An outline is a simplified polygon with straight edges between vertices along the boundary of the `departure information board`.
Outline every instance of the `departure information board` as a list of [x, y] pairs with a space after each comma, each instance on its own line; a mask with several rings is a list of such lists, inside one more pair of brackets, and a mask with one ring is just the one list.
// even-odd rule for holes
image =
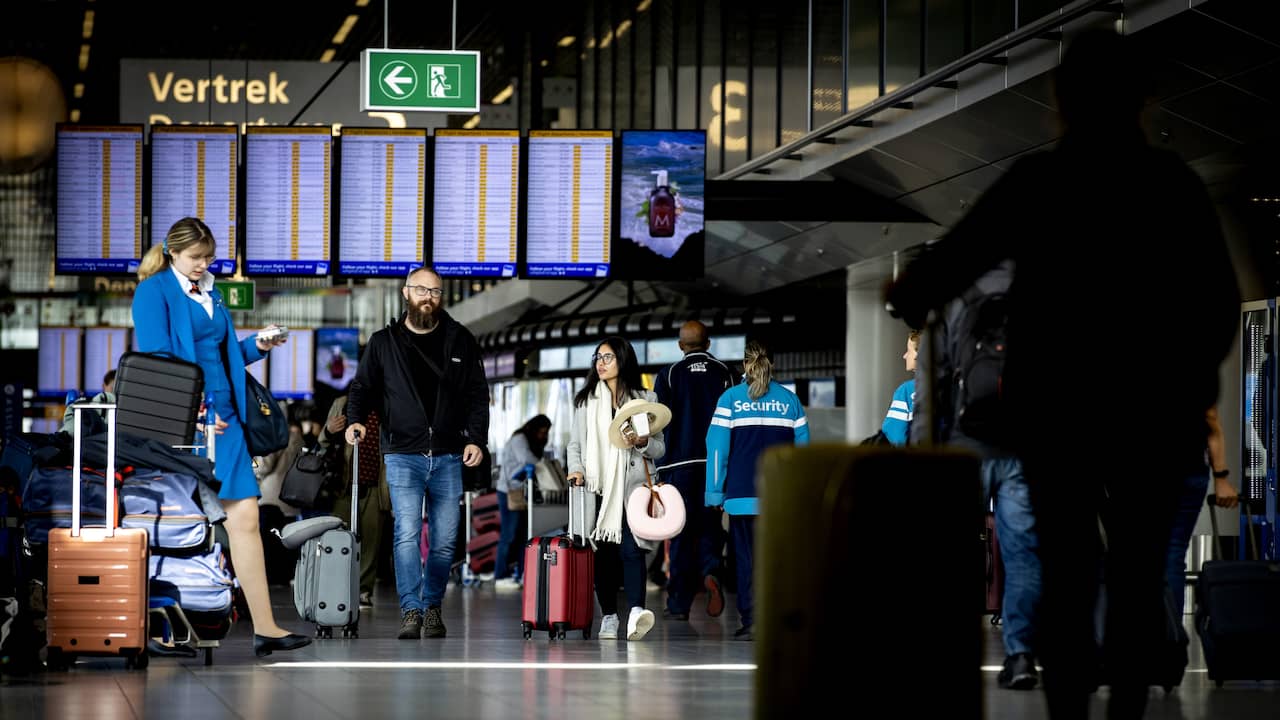
[[82, 329], [71, 327], [40, 327], [39, 334], [37, 388], [37, 395], [62, 398], [70, 391], [80, 392], [81, 370], [81, 351]]
[[343, 127], [341, 138], [338, 231], [338, 273], [346, 275], [371, 276], [405, 276], [411, 268], [423, 265], [424, 249], [426, 129], [354, 128]]
[[[271, 352], [267, 356], [246, 366], [246, 371], [252, 375], [261, 385], [268, 388], [268, 376], [267, 372], [268, 364], [271, 358]], [[237, 328], [235, 332], [238, 340], [243, 340], [248, 337], [258, 333], [260, 329], [249, 329]]]
[[519, 184], [519, 132], [515, 130], [460, 130], [440, 129], [435, 132], [435, 144], [432, 264], [442, 276], [484, 276], [515, 277], [517, 252]]
[[609, 273], [613, 194], [613, 131], [565, 131], [535, 130], [529, 132], [526, 252], [525, 277], [607, 277]]
[[310, 329], [291, 329], [288, 341], [283, 345], [275, 347], [270, 351], [268, 371], [269, 382], [265, 384], [276, 399], [293, 399], [306, 400], [312, 398], [314, 390], [314, 366], [313, 362], [314, 342], [314, 331]]
[[142, 172], [143, 130], [141, 125], [113, 126], [60, 125], [57, 132], [57, 198], [55, 271], [69, 273], [136, 272], [142, 255]]
[[330, 199], [331, 131], [329, 127], [255, 127], [247, 127], [245, 157], [246, 193], [245, 204], [246, 226], [245, 240], [246, 272], [253, 274], [286, 275], [327, 275], [330, 271]]
[[217, 244], [215, 261], [208, 269], [215, 274], [235, 273], [237, 252], [237, 182], [238, 132], [236, 126], [195, 126], [151, 125], [151, 244], [161, 244], [170, 228], [176, 221], [189, 216], [201, 219], [212, 231]]
[[87, 396], [92, 397], [102, 390], [102, 380], [107, 372], [116, 368], [120, 357], [128, 348], [128, 328], [114, 327], [92, 327], [84, 329], [85, 360], [82, 387]]

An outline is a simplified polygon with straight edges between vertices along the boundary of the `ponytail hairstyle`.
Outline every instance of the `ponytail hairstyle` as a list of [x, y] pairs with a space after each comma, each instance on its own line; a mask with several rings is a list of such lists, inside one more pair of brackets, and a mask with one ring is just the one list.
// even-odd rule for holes
[[772, 368], [773, 364], [766, 347], [759, 340], [751, 340], [746, 344], [744, 354], [744, 369], [749, 386], [748, 391], [750, 399], [758, 399], [767, 392], [772, 378]]
[[183, 252], [190, 247], [198, 245], [213, 255], [216, 250], [216, 241], [211, 231], [205, 223], [198, 218], [186, 217], [175, 222], [168, 232], [162, 244], [152, 246], [143, 256], [137, 273], [140, 282], [170, 267], [172, 254]]

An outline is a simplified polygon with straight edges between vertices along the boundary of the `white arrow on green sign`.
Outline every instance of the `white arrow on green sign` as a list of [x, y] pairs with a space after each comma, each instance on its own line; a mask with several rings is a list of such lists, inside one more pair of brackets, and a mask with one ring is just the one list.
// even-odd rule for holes
[[361, 110], [413, 111], [470, 113], [479, 112], [479, 51], [406, 50], [400, 49], [367, 49], [361, 55]]

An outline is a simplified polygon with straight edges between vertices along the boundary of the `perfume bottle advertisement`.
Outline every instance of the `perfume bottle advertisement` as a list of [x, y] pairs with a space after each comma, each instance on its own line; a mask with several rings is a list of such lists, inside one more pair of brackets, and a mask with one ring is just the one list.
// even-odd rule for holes
[[355, 376], [358, 364], [359, 340], [359, 332], [357, 328], [317, 328], [316, 333], [316, 360], [315, 377], [317, 381], [340, 391], [345, 390]]
[[703, 261], [706, 138], [703, 131], [658, 130], [654, 131], [625, 131], [622, 135], [622, 150], [619, 216], [620, 231], [615, 264], [627, 259], [627, 274], [635, 277], [656, 279], [701, 276]]

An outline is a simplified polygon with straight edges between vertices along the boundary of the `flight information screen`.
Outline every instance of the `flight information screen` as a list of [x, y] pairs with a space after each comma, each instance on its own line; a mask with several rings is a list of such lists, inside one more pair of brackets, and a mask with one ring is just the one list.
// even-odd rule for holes
[[609, 276], [613, 194], [613, 131], [536, 131], [529, 132], [528, 187], [526, 211], [526, 257], [525, 276], [530, 277], [605, 277]]
[[287, 343], [272, 349], [270, 353], [268, 371], [269, 382], [265, 384], [276, 399], [311, 399], [314, 392], [314, 368], [313, 364], [314, 342], [314, 332], [310, 329], [291, 329]]
[[215, 274], [235, 273], [237, 252], [237, 182], [238, 129], [234, 126], [195, 126], [151, 125], [151, 244], [162, 244], [170, 227], [181, 218], [192, 216], [203, 220], [213, 233], [217, 244], [215, 262], [208, 268]]
[[120, 357], [128, 348], [128, 328], [114, 327], [92, 327], [84, 329], [84, 369], [82, 387], [88, 398], [93, 396], [102, 389], [102, 380], [107, 372], [116, 368]]
[[246, 272], [253, 274], [286, 275], [327, 275], [330, 271], [330, 199], [331, 131], [328, 127], [247, 127], [245, 158]]
[[[39, 332], [37, 394], [43, 396], [63, 397], [70, 391], [81, 392], [81, 345], [83, 334], [82, 328], [68, 327], [40, 327]], [[98, 391], [96, 388], [90, 396]]]
[[519, 186], [519, 132], [515, 130], [457, 130], [441, 129], [436, 131], [435, 147], [432, 264], [443, 276], [487, 276], [514, 277], [516, 272]]
[[113, 126], [61, 125], [57, 131], [57, 197], [55, 271], [65, 273], [136, 272], [142, 255], [142, 171], [143, 129], [141, 125]]
[[405, 276], [411, 268], [423, 265], [424, 250], [426, 129], [344, 128], [340, 141], [340, 155], [338, 231], [338, 274], [362, 276]]

